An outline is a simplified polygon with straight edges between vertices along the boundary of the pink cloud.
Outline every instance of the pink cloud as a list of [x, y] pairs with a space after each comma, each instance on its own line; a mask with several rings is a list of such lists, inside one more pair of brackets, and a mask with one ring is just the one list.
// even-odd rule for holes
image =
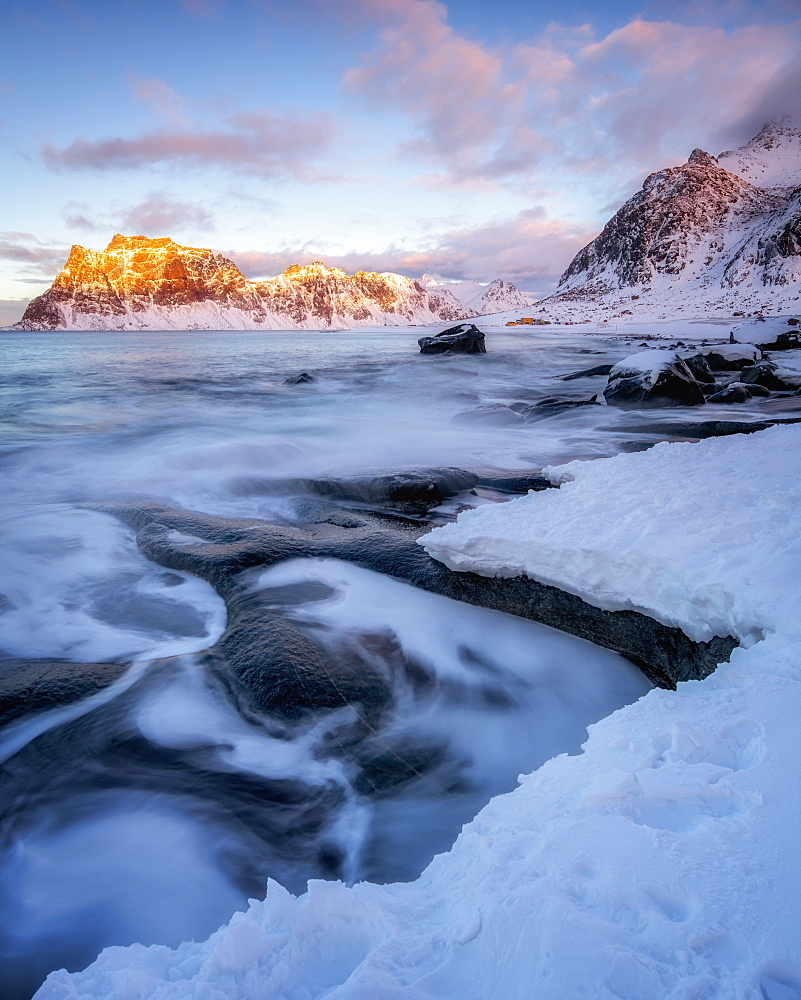
[[134, 97], [150, 105], [157, 114], [165, 118], [178, 122], [183, 122], [183, 110], [187, 102], [163, 81], [157, 78], [143, 78], [132, 71], [127, 78]]
[[201, 227], [208, 231], [214, 229], [213, 217], [201, 206], [196, 203], [172, 201], [162, 196], [154, 195], [147, 200], [129, 208], [120, 215], [121, 227], [125, 231], [152, 236], [169, 234], [183, 227]]
[[266, 176], [294, 175], [313, 180], [314, 174], [309, 162], [322, 156], [328, 149], [333, 133], [331, 116], [321, 114], [305, 119], [282, 117], [266, 111], [235, 114], [228, 117], [225, 128], [218, 131], [203, 131], [180, 128], [154, 130], [135, 138], [114, 137], [100, 140], [90, 140], [80, 137], [61, 150], [48, 144], [41, 149], [44, 160], [51, 169], [121, 170], [168, 164], [216, 166]]
[[[458, 34], [447, 22], [447, 8], [434, 0], [351, 0], [385, 22], [372, 55], [344, 75], [344, 86], [369, 100], [401, 108], [415, 124], [415, 140], [401, 148], [408, 152], [423, 153], [445, 166], [456, 177], [530, 178], [542, 167], [631, 174], [683, 159], [696, 144], [714, 151], [729, 143], [732, 127], [741, 122], [740, 141], [746, 141], [763, 122], [801, 100], [796, 74], [800, 21], [783, 24], [751, 23], [736, 30], [639, 18], [599, 38], [588, 25], [572, 29], [558, 24], [502, 53]], [[753, 127], [758, 113], [765, 116]]]

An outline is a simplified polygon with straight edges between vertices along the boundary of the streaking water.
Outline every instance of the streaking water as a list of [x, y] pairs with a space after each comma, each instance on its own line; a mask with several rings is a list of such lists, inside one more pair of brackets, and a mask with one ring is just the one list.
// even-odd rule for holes
[[[556, 384], [552, 376], [620, 358], [621, 345], [567, 334], [520, 331], [490, 335], [488, 356], [436, 359], [417, 355], [417, 330], [345, 333], [4, 334], [0, 431], [0, 648], [7, 656], [55, 658], [79, 663], [112, 660], [135, 664], [112, 687], [84, 702], [22, 718], [0, 730], [3, 836], [0, 846], [0, 996], [26, 998], [54, 966], [83, 967], [108, 943], [172, 943], [205, 936], [274, 877], [297, 893], [309, 877], [413, 879], [490, 797], [555, 753], [578, 751], [587, 725], [643, 693], [648, 685], [634, 668], [612, 653], [517, 618], [460, 605], [343, 563], [305, 559], [250, 573], [247, 583], [325, 648], [332, 662], [358, 663], [382, 677], [392, 692], [391, 707], [373, 726], [350, 707], [289, 724], [245, 710], [201, 654], [226, 627], [223, 602], [205, 582], [153, 565], [140, 554], [130, 528], [83, 503], [146, 498], [219, 515], [292, 519], [295, 499], [289, 480], [403, 465], [530, 467], [577, 456], [611, 454], [627, 438], [625, 414], [590, 406], [515, 429], [455, 424], [453, 414], [483, 402], [533, 401], [551, 393], [583, 399], [602, 388], [602, 379]], [[255, 496], [241, 485], [254, 478], [276, 481], [275, 491]], [[313, 385], [284, 386], [285, 377], [306, 370], [320, 379]]]

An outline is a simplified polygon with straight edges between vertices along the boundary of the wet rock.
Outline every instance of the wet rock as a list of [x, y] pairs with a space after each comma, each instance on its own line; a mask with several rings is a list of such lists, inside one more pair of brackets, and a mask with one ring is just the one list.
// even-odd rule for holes
[[538, 420], [567, 410], [590, 405], [599, 405], [597, 401], [597, 394], [586, 400], [580, 400], [566, 399], [552, 396], [543, 398], [532, 405], [523, 404], [519, 411], [526, 422]]
[[478, 477], [460, 468], [430, 469], [426, 467], [400, 470], [380, 470], [347, 477], [291, 480], [252, 477], [237, 480], [230, 484], [231, 491], [240, 496], [311, 494], [331, 499], [371, 505], [384, 505], [406, 513], [420, 514], [440, 504], [443, 500], [475, 485]]
[[694, 377], [699, 383], [714, 384], [715, 380], [713, 372], [706, 358], [701, 352], [690, 357], [686, 357], [683, 359], [685, 363]]
[[[626, 432], [650, 434], [664, 438], [699, 439], [745, 433], [752, 433], [769, 428], [777, 421], [758, 421], [707, 420], [695, 422], [691, 421], [659, 422], [628, 426], [625, 428]], [[619, 431], [619, 428], [611, 427], [606, 429]]]
[[643, 352], [626, 359], [613, 366], [604, 395], [608, 404], [623, 407], [697, 405], [706, 401], [700, 385], [687, 365], [673, 350], [654, 350]]
[[276, 615], [275, 611], [262, 602], [259, 594], [246, 592], [229, 599], [230, 625], [215, 649], [248, 693], [250, 702], [256, 710], [288, 719], [297, 719], [310, 712], [326, 711], [350, 705], [360, 706], [361, 714], [374, 720], [391, 699], [390, 686], [366, 663], [350, 658], [346, 660], [329, 655], [294, 623]]
[[728, 404], [736, 404], [746, 402], [753, 397], [747, 386], [741, 383], [734, 383], [712, 394], [707, 397], [707, 402], [711, 403]]
[[39, 659], [20, 659], [3, 656], [0, 660], [0, 726], [30, 713], [41, 711], [77, 701], [96, 693], [115, 681], [128, 669], [129, 663], [81, 663], [43, 658]]
[[461, 424], [482, 424], [490, 426], [504, 427], [521, 426], [525, 421], [524, 416], [512, 406], [504, 404], [485, 404], [455, 414], [452, 419], [453, 422]]
[[361, 771], [354, 784], [355, 790], [360, 794], [373, 796], [377, 793], [393, 790], [404, 784], [416, 779], [447, 760], [447, 746], [400, 744], [361, 761]]
[[442, 354], [450, 352], [456, 354], [486, 353], [485, 336], [473, 323], [462, 323], [457, 326], [449, 328], [432, 337], [424, 337], [418, 339], [421, 354]]
[[284, 385], [294, 386], [300, 384], [314, 383], [318, 382], [318, 379], [312, 375], [306, 372], [286, 378], [283, 382]]
[[533, 490], [537, 491], [545, 489], [554, 488], [552, 483], [540, 474], [540, 470], [532, 470], [531, 472], [507, 473], [490, 473], [480, 474], [477, 485], [509, 493], [523, 493]]
[[727, 388], [739, 387], [741, 386], [747, 389], [751, 396], [754, 397], [768, 398], [772, 395], [771, 391], [758, 383], [751, 383], [747, 384], [742, 382], [732, 382]]
[[786, 382], [776, 374], [777, 366], [772, 362], [764, 360], [754, 365], [741, 370], [740, 381], [747, 385], [753, 384], [762, 386], [771, 391], [781, 391], [794, 390], [795, 387]]
[[569, 381], [584, 377], [588, 377], [602, 375], [609, 375], [613, 366], [609, 364], [602, 364], [588, 369], [568, 374], [560, 377], [562, 381]]

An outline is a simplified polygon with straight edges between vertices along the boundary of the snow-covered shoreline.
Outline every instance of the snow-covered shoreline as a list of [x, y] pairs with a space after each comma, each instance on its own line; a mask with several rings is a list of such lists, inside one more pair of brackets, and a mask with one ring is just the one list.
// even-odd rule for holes
[[549, 476], [565, 485], [497, 507], [482, 507], [422, 539], [427, 548], [456, 567], [505, 576], [525, 571], [608, 607], [636, 606], [703, 636], [727, 626], [745, 642], [709, 679], [681, 684], [676, 692], [656, 690], [592, 727], [582, 755], [557, 757], [521, 781], [518, 790], [492, 800], [463, 832], [451, 851], [438, 857], [415, 883], [384, 886], [313, 882], [298, 900], [272, 882], [266, 897], [201, 944], [108, 949], [83, 973], [53, 972], [37, 994], [38, 1000], [122, 998], [350, 998], [579, 998], [787, 1000], [801, 995], [801, 967], [797, 947], [801, 921], [797, 845], [801, 832], [796, 773], [799, 748], [797, 720], [801, 703], [801, 580], [798, 573], [801, 518], [801, 429], [792, 426], [694, 444], [662, 444], [646, 452], [549, 469]]

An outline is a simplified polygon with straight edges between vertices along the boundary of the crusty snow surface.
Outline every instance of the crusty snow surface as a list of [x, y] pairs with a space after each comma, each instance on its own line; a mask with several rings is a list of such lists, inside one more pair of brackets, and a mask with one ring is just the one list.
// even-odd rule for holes
[[272, 882], [264, 902], [255, 902], [202, 944], [108, 949], [83, 973], [53, 972], [37, 994], [38, 1000], [125, 998], [229, 1000], [401, 1000], [590, 1000], [789, 1000], [801, 997], [801, 911], [799, 778], [801, 691], [801, 427], [785, 426], [750, 435], [659, 445], [646, 452], [571, 464], [547, 471], [560, 488], [468, 512], [420, 541], [449, 565], [491, 575], [530, 574], [607, 608], [639, 608], [698, 637], [729, 631], [744, 643], [705, 681], [684, 683], [674, 692], [656, 689], [592, 727], [582, 755], [557, 757], [529, 775], [514, 792], [493, 799], [463, 831], [451, 852], [438, 856], [415, 883], [382, 886], [315, 882], [297, 899]]

